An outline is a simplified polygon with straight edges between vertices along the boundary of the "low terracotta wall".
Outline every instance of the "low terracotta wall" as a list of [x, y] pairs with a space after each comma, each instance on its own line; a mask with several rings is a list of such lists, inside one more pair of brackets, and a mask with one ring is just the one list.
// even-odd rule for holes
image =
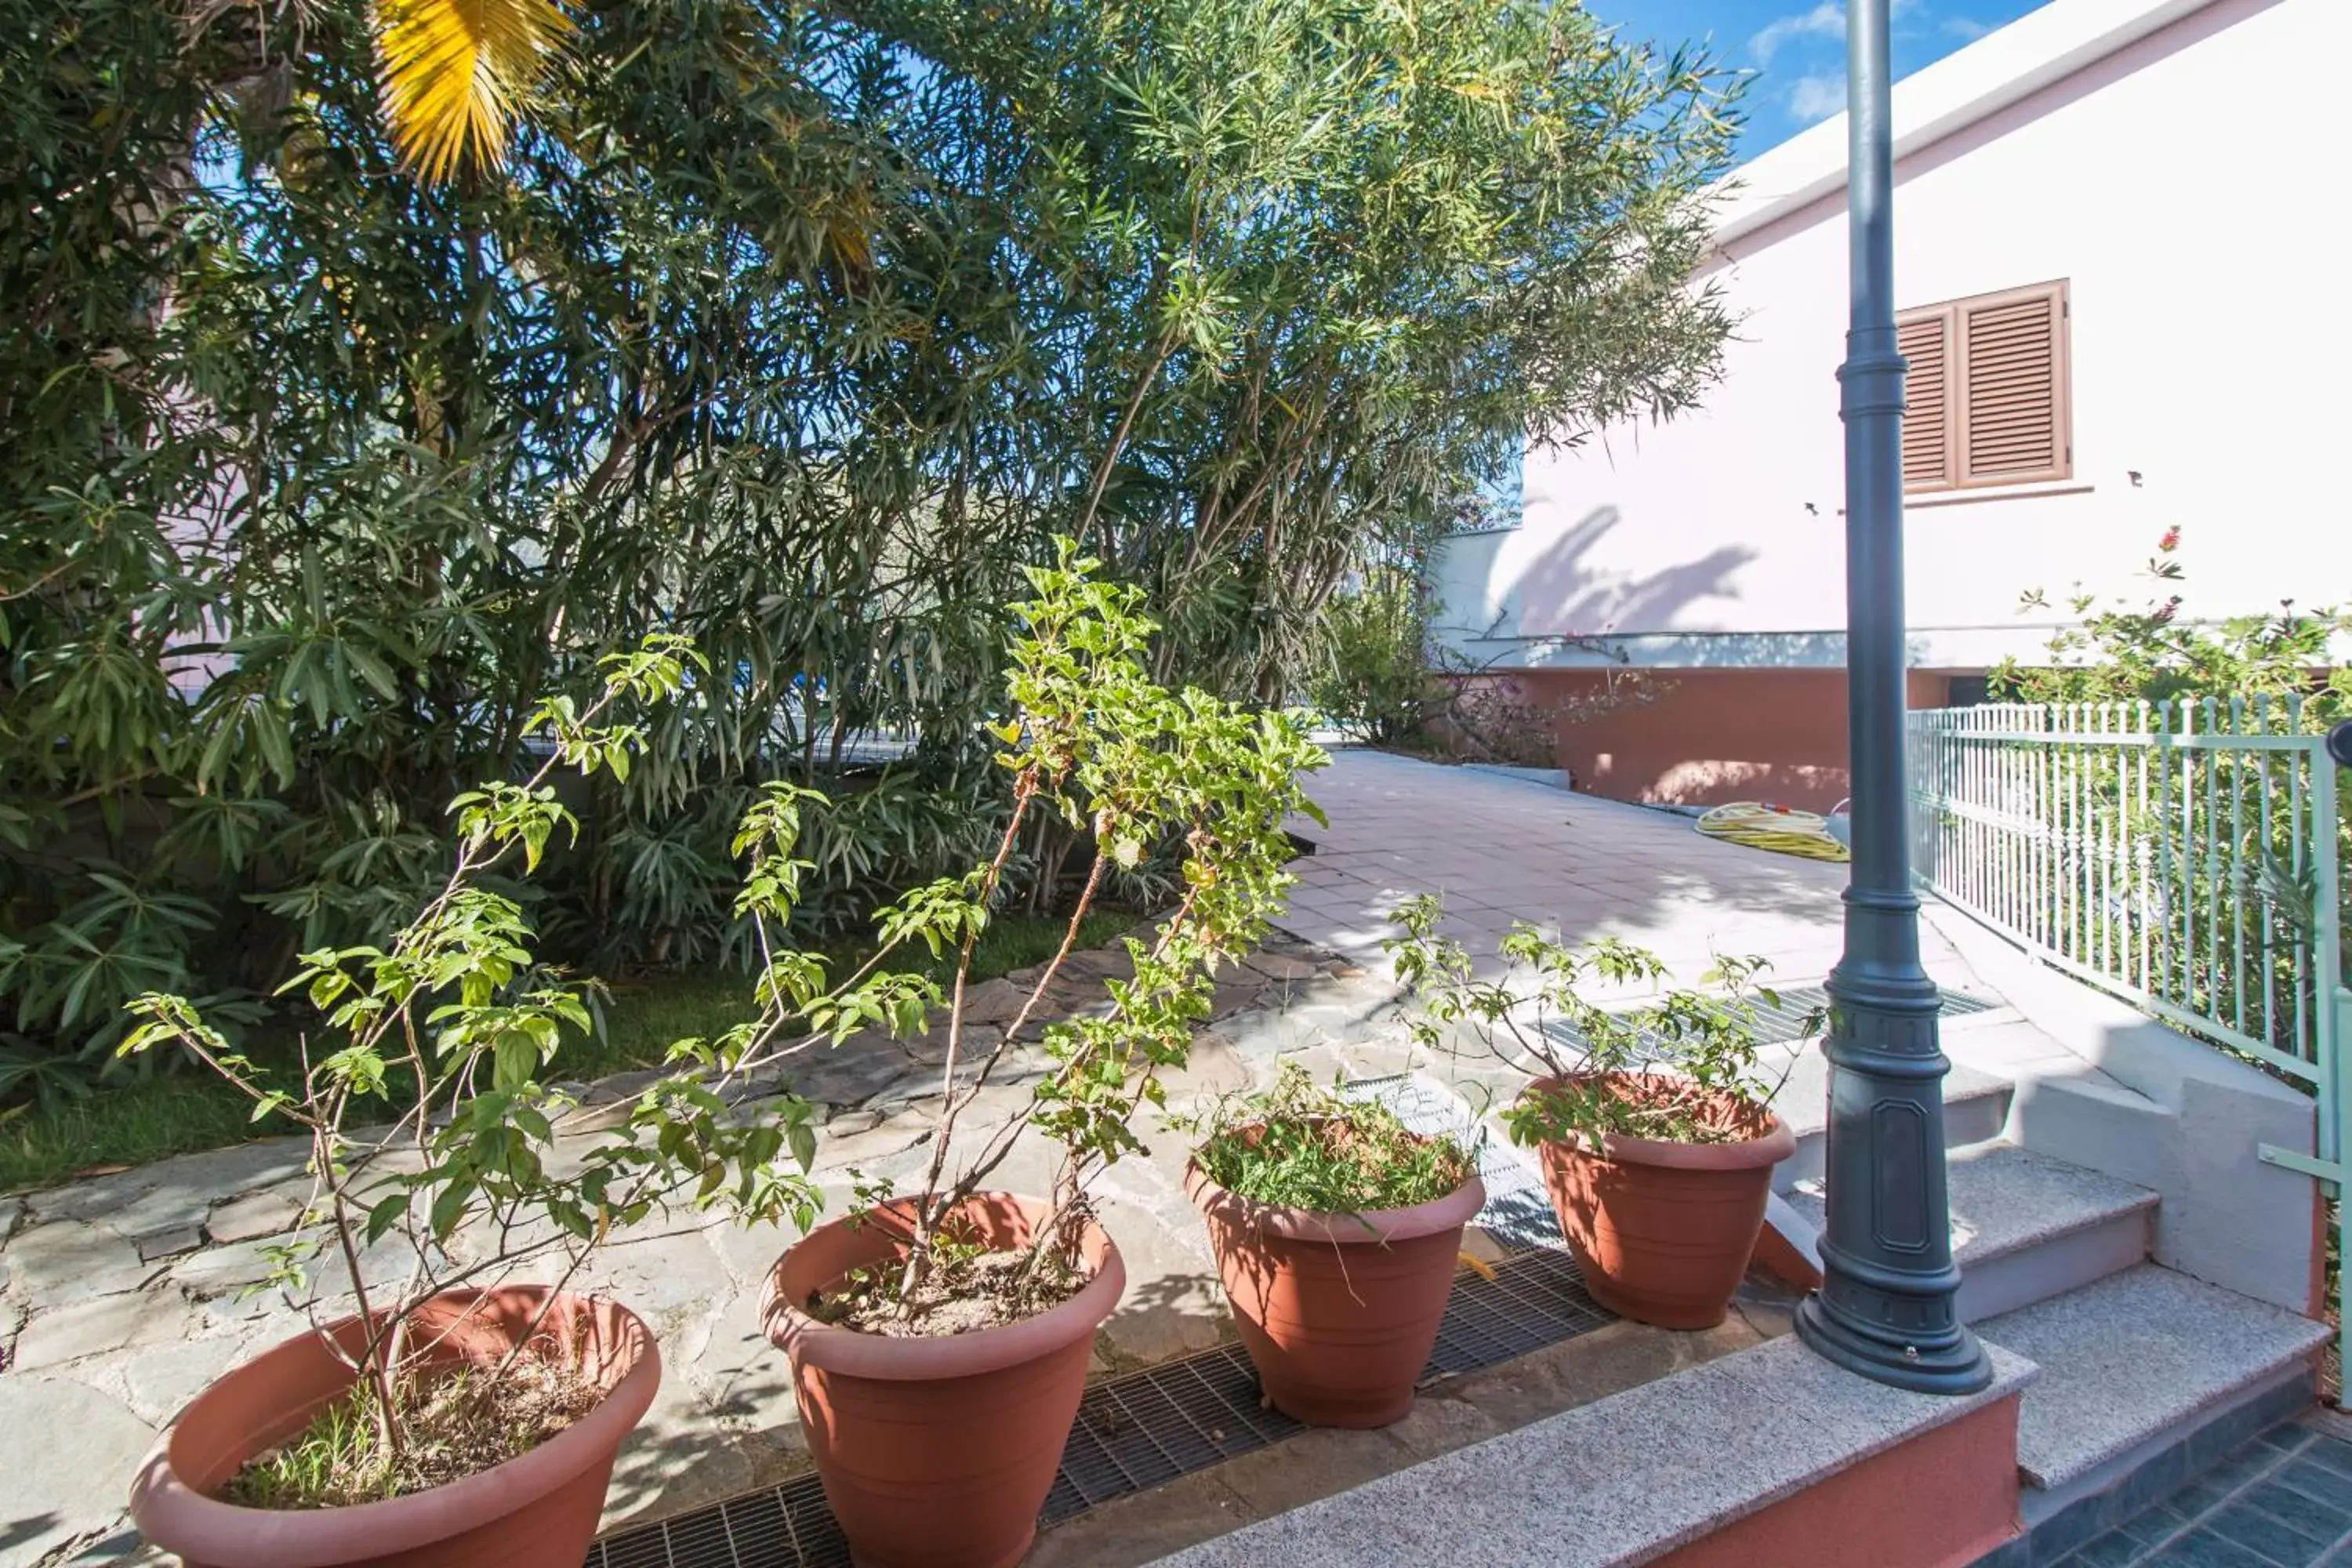
[[2016, 1440], [2019, 1399], [2013, 1394], [1873, 1457], [1657, 1560], [1660, 1568], [1964, 1568], [2012, 1537], [2019, 1531]]
[[[1845, 675], [1837, 669], [1688, 669], [1660, 672], [1665, 689], [1654, 702], [1582, 718], [1610, 677], [1600, 671], [1563, 670], [1513, 673], [1536, 703], [1566, 710], [1558, 731], [1559, 760], [1581, 790], [1612, 798], [1654, 804], [1706, 805], [1752, 799], [1825, 812], [1848, 794]], [[1946, 676], [1916, 671], [1910, 679], [1910, 702], [1915, 707], [1942, 706], [1949, 688]]]

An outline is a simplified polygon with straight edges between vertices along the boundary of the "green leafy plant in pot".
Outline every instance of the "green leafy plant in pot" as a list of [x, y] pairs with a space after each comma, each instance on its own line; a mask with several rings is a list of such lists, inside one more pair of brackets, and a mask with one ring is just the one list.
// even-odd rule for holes
[[1194, 1126], [1202, 1134], [1187, 1172], [1187, 1192], [1204, 1216], [1236, 1325], [1271, 1405], [1310, 1425], [1358, 1427], [1387, 1426], [1406, 1415], [1439, 1331], [1454, 1280], [1465, 1227], [1486, 1201], [1473, 1155], [1457, 1139], [1414, 1133], [1386, 1106], [1318, 1087], [1297, 1064], [1287, 1064], [1266, 1090], [1222, 1100]]
[[[1158, 1075], [1187, 1061], [1193, 1026], [1211, 1013], [1215, 973], [1261, 941], [1290, 880], [1285, 817], [1313, 811], [1298, 780], [1325, 759], [1286, 717], [1155, 685], [1141, 665], [1154, 626], [1140, 614], [1140, 591], [1106, 582], [1066, 542], [1056, 565], [1031, 569], [1034, 597], [1012, 607], [1016, 622], [998, 763], [1011, 773], [1013, 805], [992, 859], [965, 875], [915, 890], [881, 914], [884, 932], [955, 957], [929, 1159], [918, 1189], [819, 1228], [786, 1253], [771, 1276], [761, 1310], [769, 1334], [790, 1355], [803, 1426], [826, 1495], [859, 1563], [872, 1568], [996, 1568], [1026, 1553], [1081, 1395], [1095, 1331], [1118, 1305], [1124, 1268], [1087, 1195], [1093, 1175], [1141, 1145], [1132, 1124], [1142, 1104], [1164, 1102]], [[1104, 1015], [1044, 1024], [1045, 1066], [1021, 1110], [982, 1135], [963, 1137], [963, 1121], [1048, 999], [1109, 873], [1173, 847], [1179, 900], [1146, 937], [1126, 941], [1132, 977], [1108, 981]], [[989, 1045], [975, 1047], [966, 1026], [973, 948], [1004, 895], [1005, 874], [1025, 836], [1051, 818], [1084, 834], [1093, 855], [1060, 949], [1026, 984], [1017, 1013]], [[988, 1186], [1027, 1131], [1055, 1147], [1049, 1191], [1028, 1196]]]
[[[1443, 911], [1434, 897], [1410, 900], [1392, 917], [1406, 931], [1387, 943], [1399, 978], [1418, 998], [1413, 1032], [1431, 1049], [1482, 1049], [1529, 1074], [1531, 1081], [1501, 1113], [1513, 1142], [1538, 1151], [1548, 1191], [1593, 1299], [1621, 1315], [1671, 1329], [1699, 1330], [1723, 1321], [1761, 1230], [1774, 1165], [1795, 1152], [1794, 1136], [1769, 1107], [1781, 1084], [1763, 1072], [1755, 1003], [1780, 1006], [1779, 994], [1757, 982], [1766, 960], [1719, 956], [1696, 989], [1666, 988], [1667, 969], [1654, 954], [1614, 938], [1572, 951], [1521, 921], [1500, 942], [1507, 968], [1496, 980], [1476, 979], [1465, 948], [1436, 933]], [[1606, 1009], [1585, 994], [1598, 984], [1654, 995], [1624, 1007]], [[1822, 1022], [1817, 1013], [1799, 1031], [1809, 1037]]]
[[[186, 999], [152, 993], [131, 1005], [139, 1020], [121, 1049], [182, 1048], [310, 1139], [312, 1190], [298, 1228], [267, 1249], [268, 1279], [311, 1318], [312, 1329], [218, 1379], [176, 1418], [134, 1479], [131, 1512], [149, 1541], [213, 1568], [310, 1563], [577, 1566], [593, 1538], [617, 1447], [650, 1406], [661, 1372], [654, 1335], [625, 1305], [572, 1291], [572, 1281], [606, 1239], [682, 1205], [750, 1222], [814, 1223], [821, 1195], [805, 1176], [815, 1147], [812, 1106], [790, 1095], [760, 1093], [740, 1071], [760, 1044], [846, 1020], [921, 1017], [920, 982], [871, 967], [837, 987], [805, 971], [799, 987], [762, 983], [761, 1016], [727, 1049], [687, 1039], [615, 1125], [566, 1137], [575, 1100], [549, 1070], [590, 1017], [580, 987], [541, 977], [521, 907], [496, 879], [529, 874], [575, 824], [551, 781], [560, 770], [625, 774], [645, 734], [622, 713], [680, 700], [700, 669], [690, 647], [667, 636], [607, 660], [593, 700], [546, 700], [532, 726], [546, 743], [535, 772], [458, 796], [454, 864], [442, 888], [384, 943], [306, 952], [288, 990], [305, 993], [321, 1025], [301, 1037], [299, 1075], [286, 1080], [238, 1054]], [[789, 856], [806, 792], [772, 784], [747, 817], [736, 849], [750, 858], [743, 907], [779, 909], [797, 875]]]

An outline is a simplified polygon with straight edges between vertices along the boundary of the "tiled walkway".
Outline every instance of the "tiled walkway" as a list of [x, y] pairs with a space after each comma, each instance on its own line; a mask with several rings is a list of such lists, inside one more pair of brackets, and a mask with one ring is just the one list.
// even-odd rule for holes
[[2352, 1444], [2306, 1425], [2290, 1425], [2266, 1435], [2179, 1492], [2061, 1559], [2058, 1568], [2305, 1568], [2352, 1563]]
[[[1716, 953], [1759, 954], [1772, 959], [1776, 980], [1792, 984], [1820, 979], [1839, 955], [1844, 867], [1717, 842], [1698, 834], [1689, 817], [1565, 792], [1536, 782], [1475, 768], [1445, 766], [1368, 750], [1342, 749], [1307, 787], [1330, 818], [1329, 828], [1297, 825], [1318, 851], [1294, 867], [1301, 878], [1286, 926], [1319, 945], [1376, 960], [1388, 913], [1407, 895], [1426, 891], [1444, 895], [1451, 929], [1477, 955], [1489, 954], [1515, 918], [1538, 922], [1573, 942], [1614, 933], [1657, 952], [1681, 981], [1694, 981]], [[1931, 972], [1949, 954], [1933, 931], [1925, 933]]]

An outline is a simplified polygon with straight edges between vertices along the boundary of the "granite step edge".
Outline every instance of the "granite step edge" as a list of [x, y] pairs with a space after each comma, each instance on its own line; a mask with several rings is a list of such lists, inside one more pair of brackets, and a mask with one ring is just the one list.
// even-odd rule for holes
[[[1979, 1267], [2157, 1207], [2161, 1196], [2155, 1191], [2001, 1141], [1952, 1150], [1947, 1167], [1956, 1263]], [[1819, 1231], [1825, 1219], [1825, 1200], [1817, 1178], [1801, 1184], [1785, 1200]]]
[[2019, 1467], [2027, 1484], [2044, 1492], [2062, 1489], [2166, 1432], [2185, 1427], [2267, 1388], [2299, 1361], [2308, 1361], [2332, 1336], [2327, 1325], [2153, 1264], [2142, 1264], [2066, 1293], [1975, 1324], [1984, 1342], [2033, 1361], [2043, 1373], [2021, 1406]]
[[1159, 1560], [1165, 1568], [1246, 1568], [1278, 1561], [1292, 1568], [1377, 1562], [1544, 1562], [1558, 1568], [1624, 1568], [1653, 1561], [1903, 1442], [1951, 1423], [2024, 1389], [2037, 1374], [2032, 1363], [2006, 1350], [1990, 1350], [1995, 1378], [1983, 1393], [1957, 1397], [1909, 1394], [1870, 1382], [1823, 1361], [1792, 1336], [1785, 1336], [1423, 1462]]

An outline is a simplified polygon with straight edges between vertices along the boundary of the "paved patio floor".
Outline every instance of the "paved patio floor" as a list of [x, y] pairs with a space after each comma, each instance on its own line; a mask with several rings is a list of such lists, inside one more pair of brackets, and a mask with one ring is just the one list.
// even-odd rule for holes
[[[1716, 954], [1760, 955], [1772, 960], [1774, 979], [1791, 985], [1822, 979], [1839, 955], [1846, 867], [1718, 842], [1699, 834], [1689, 816], [1571, 793], [1521, 777], [1474, 767], [1448, 766], [1369, 750], [1344, 748], [1309, 783], [1309, 793], [1330, 818], [1329, 826], [1297, 825], [1317, 851], [1294, 868], [1301, 877], [1286, 925], [1302, 938], [1371, 964], [1381, 963], [1380, 941], [1398, 930], [1385, 919], [1403, 897], [1423, 891], [1442, 894], [1453, 933], [1477, 957], [1488, 956], [1515, 919], [1533, 921], [1571, 943], [1608, 935], [1622, 936], [1660, 954], [1681, 983], [1694, 983]], [[1929, 968], [1965, 977], [1949, 948], [1931, 930], [1922, 933]]]
[[[1420, 1064], [1390, 1013], [1380, 942], [1395, 902], [1416, 890], [1444, 895], [1451, 931], [1486, 954], [1517, 918], [1538, 921], [1573, 942], [1615, 933], [1654, 948], [1689, 983], [1717, 952], [1764, 954], [1785, 984], [1817, 982], [1837, 956], [1843, 868], [1711, 842], [1684, 817], [1572, 795], [1510, 776], [1345, 749], [1309, 786], [1332, 820], [1315, 828], [1286, 928], [1373, 973], [1282, 942], [1219, 987], [1219, 1013], [1171, 1094], [1184, 1104], [1264, 1080], [1282, 1060], [1301, 1060], [1319, 1077], [1390, 1075]], [[0, 1468], [0, 1566], [148, 1560], [121, 1518], [123, 1488], [139, 1455], [181, 1404], [234, 1363], [300, 1330], [305, 1320], [279, 1300], [244, 1293], [309, 1193], [300, 1143], [280, 1138], [82, 1181], [51, 1192], [0, 1196], [0, 1434], [38, 1434]], [[756, 1289], [791, 1235], [714, 1226], [680, 1215], [615, 1240], [580, 1283], [618, 1294], [656, 1323], [669, 1369], [656, 1410], [624, 1452], [607, 1523], [665, 1515], [772, 1482], [805, 1464], [783, 1363], [758, 1331]], [[1098, 1344], [1108, 1372], [1213, 1346], [1231, 1332], [1196, 1216], [1182, 1194], [1183, 1140], [1166, 1134], [1103, 1181], [1104, 1218], [1127, 1255], [1131, 1290]], [[802, 1092], [832, 1107], [816, 1174], [844, 1200], [849, 1170], [906, 1183], [927, 1158], [930, 1075], [880, 1047], [812, 1058]], [[1030, 1146], [1003, 1173], [1004, 1185], [1039, 1191], [1048, 1176], [1044, 1151]], [[1019, 1114], [1025, 1089], [1002, 1084], [974, 1122]], [[1349, 1451], [1348, 1465], [1394, 1468], [1401, 1451], [1376, 1444]], [[1461, 1419], [1460, 1441], [1489, 1427], [1457, 1401], [1431, 1411]], [[1299, 1476], [1297, 1450], [1257, 1469]], [[1528, 1373], [1498, 1368], [1496, 1386], [1507, 1392]], [[1251, 1508], [1278, 1510], [1282, 1499], [1267, 1491]], [[1705, 1348], [1685, 1346], [1666, 1357], [1678, 1365]], [[1660, 1352], [1633, 1345], [1631, 1368]], [[1930, 967], [1956, 961], [1936, 942]]]
[[2336, 1568], [2352, 1562], [2352, 1426], [2332, 1413], [2320, 1413], [2259, 1436], [2234, 1457], [2057, 1562], [2053, 1568]]

